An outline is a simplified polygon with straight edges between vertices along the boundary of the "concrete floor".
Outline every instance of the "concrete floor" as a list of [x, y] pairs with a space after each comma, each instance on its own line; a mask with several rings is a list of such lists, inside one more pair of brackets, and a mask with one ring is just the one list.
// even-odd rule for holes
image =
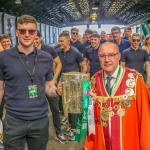
[[[83, 150], [84, 140], [84, 138], [80, 143], [73, 141], [69, 141], [68, 144], [61, 144], [59, 141], [55, 140], [55, 131], [53, 125], [52, 116], [50, 113], [50, 122], [49, 131], [50, 135], [49, 140], [47, 147], [47, 150]], [[67, 129], [67, 125], [63, 125], [62, 127], [62, 131], [65, 131]], [[26, 147], [25, 150], [28, 150]], [[4, 150], [2, 149], [0, 149], [0, 150]]]
[[[50, 131], [50, 136], [47, 148], [47, 150], [83, 150], [84, 140], [84, 138], [80, 143], [73, 141], [69, 141], [68, 144], [62, 144], [59, 142], [55, 140], [55, 131], [54, 129], [51, 114], [50, 116], [50, 129], [49, 127]], [[63, 125], [62, 127], [62, 131], [65, 131], [67, 129], [67, 125]]]

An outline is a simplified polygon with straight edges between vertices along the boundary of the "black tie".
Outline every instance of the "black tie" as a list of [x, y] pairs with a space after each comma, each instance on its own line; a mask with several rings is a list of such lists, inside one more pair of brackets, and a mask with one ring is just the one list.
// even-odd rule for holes
[[111, 91], [111, 85], [110, 81], [114, 78], [112, 77], [107, 77], [106, 89], [109, 95], [112, 93], [110, 93]]

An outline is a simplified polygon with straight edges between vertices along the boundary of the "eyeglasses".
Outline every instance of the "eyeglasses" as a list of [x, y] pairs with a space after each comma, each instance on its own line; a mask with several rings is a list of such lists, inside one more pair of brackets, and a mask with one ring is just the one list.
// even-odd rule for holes
[[112, 35], [120, 33], [121, 32], [112, 32]]
[[20, 33], [21, 35], [25, 35], [27, 31], [29, 31], [27, 32], [31, 35], [35, 35], [33, 34], [37, 31], [33, 29], [25, 30], [27, 29], [17, 29]]
[[140, 42], [140, 39], [132, 39], [133, 42], [137, 42], [135, 41]]
[[101, 54], [99, 55], [100, 59], [104, 60], [104, 58], [105, 60], [107, 56], [109, 59], [112, 59], [120, 52], [116, 53], [114, 55], [114, 53], [106, 55]]
[[75, 34], [78, 35], [78, 32], [70, 32], [75, 35]]

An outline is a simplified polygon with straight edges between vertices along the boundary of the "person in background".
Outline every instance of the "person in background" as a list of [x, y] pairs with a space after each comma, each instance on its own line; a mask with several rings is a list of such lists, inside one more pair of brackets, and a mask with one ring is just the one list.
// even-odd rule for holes
[[90, 74], [91, 78], [97, 71], [101, 70], [101, 67], [99, 63], [98, 52], [100, 44], [100, 35], [98, 34], [92, 34], [91, 39], [91, 45], [86, 48], [85, 53], [85, 62], [86, 62], [89, 69]]
[[0, 51], [3, 51], [4, 50], [0, 42]]
[[105, 31], [101, 31], [100, 38], [100, 44], [101, 44], [107, 41], [106, 37], [107, 39], [106, 35], [107, 36]]
[[83, 42], [87, 41], [86, 40], [86, 36], [84, 32], [83, 37]]
[[[132, 69], [120, 66], [119, 63], [121, 56], [117, 45], [111, 42], [105, 42], [100, 46], [99, 53], [99, 59], [102, 69], [93, 76], [91, 82], [91, 90], [90, 95], [93, 100], [94, 106], [93, 112], [94, 114], [92, 118], [88, 129], [91, 131], [90, 128], [95, 129], [92, 133], [87, 136], [84, 147], [84, 150], [137, 150], [150, 150], [149, 142], [150, 136], [150, 99], [149, 95], [148, 90], [141, 75], [139, 73]], [[89, 115], [90, 119], [91, 117], [92, 111]]]
[[49, 137], [49, 125], [48, 108], [48, 104], [45, 96], [45, 92], [49, 96], [57, 96], [57, 91], [56, 85], [52, 82], [53, 76], [53, 59], [49, 54], [35, 48], [34, 47], [34, 41], [36, 37], [37, 33], [37, 23], [34, 17], [27, 15], [23, 15], [17, 19], [17, 24], [16, 35], [18, 38], [19, 43], [13, 48], [5, 50], [0, 53], [0, 102], [1, 102], [5, 92], [5, 105], [6, 113], [4, 121], [4, 146], [5, 150], [24, 150], [26, 143], [28, 148], [34, 150], [46, 150], [47, 144]]
[[[54, 50], [58, 48], [59, 48], [59, 44], [57, 43], [54, 47], [53, 46]], [[70, 34], [71, 33], [67, 30], [63, 30], [62, 33], [66, 33]]]
[[125, 39], [131, 41], [132, 31], [132, 30], [130, 26], [126, 26], [124, 29], [124, 34], [123, 39]]
[[[11, 48], [11, 40], [10, 36], [6, 34], [2, 34], [1, 36], [0, 34], [0, 51], [1, 51]], [[5, 101], [3, 97], [0, 107], [0, 117], [1, 121], [3, 117], [4, 105]], [[0, 138], [0, 147], [3, 148], [3, 135], [1, 135]]]
[[[82, 55], [76, 48], [70, 45], [70, 35], [67, 33], [61, 33], [59, 36], [59, 47], [56, 51], [58, 55], [59, 56], [62, 63], [62, 69], [61, 73], [74, 72], [78, 72], [83, 71], [81, 72], [85, 73], [87, 72], [87, 68]], [[76, 128], [76, 124], [77, 114], [73, 113], [69, 113], [68, 115], [69, 119], [70, 127], [63, 133], [68, 136], [68, 140], [73, 141], [75, 138]], [[60, 100], [62, 100], [61, 98]]]
[[[131, 45], [132, 43], [131, 47], [126, 50], [123, 51], [120, 64], [123, 66], [130, 67], [128, 68], [134, 69], [143, 75], [143, 77], [146, 81], [146, 74], [147, 76], [147, 80], [146, 82], [149, 87], [150, 85], [150, 70], [149, 57], [147, 52], [139, 46], [140, 42], [141, 42], [140, 35], [138, 33], [134, 33], [132, 36], [131, 41], [132, 39]], [[144, 65], [146, 66], [146, 70], [144, 69]]]
[[80, 33], [78, 36], [78, 40], [81, 42], [83, 42], [83, 37]]
[[121, 38], [121, 31], [119, 27], [117, 26], [116, 26], [111, 29], [111, 33], [113, 37], [114, 43], [118, 45], [120, 53], [122, 54], [123, 51], [131, 46], [131, 42], [127, 40]]
[[108, 40], [107, 38], [108, 42], [113, 42], [113, 37], [111, 33], [109, 34], [108, 35]]
[[[68, 142], [67, 139], [66, 139], [61, 131], [61, 120], [59, 112], [60, 112], [59, 107], [59, 99], [58, 95], [57, 97], [49, 97], [47, 96], [48, 101], [50, 105], [51, 110], [53, 118], [53, 122], [56, 133], [56, 137], [55, 139], [64, 144], [66, 144]], [[53, 48], [47, 45], [43, 45], [42, 42], [42, 37], [40, 31], [37, 31], [37, 36], [34, 42], [34, 46], [39, 49], [48, 53], [53, 57], [54, 67], [54, 73], [53, 80], [56, 85], [57, 83], [58, 77], [61, 71], [62, 67], [61, 61], [60, 61], [59, 57]]]
[[70, 45], [76, 48], [77, 48], [78, 51], [81, 52], [81, 53], [83, 56], [85, 52], [85, 48], [83, 44], [78, 40], [79, 30], [78, 28], [74, 27], [72, 28], [71, 29], [71, 38]]
[[150, 61], [150, 35], [146, 35], [145, 39], [144, 40], [144, 44], [142, 48], [146, 50], [148, 52], [149, 58], [149, 63]]
[[86, 29], [85, 32], [85, 41], [83, 43], [85, 48], [90, 45], [91, 45], [91, 36], [93, 33], [94, 32], [90, 29]]
[[11, 40], [10, 36], [6, 34], [2, 34], [1, 36], [0, 34], [0, 41], [1, 45], [4, 50], [7, 49], [11, 48]]

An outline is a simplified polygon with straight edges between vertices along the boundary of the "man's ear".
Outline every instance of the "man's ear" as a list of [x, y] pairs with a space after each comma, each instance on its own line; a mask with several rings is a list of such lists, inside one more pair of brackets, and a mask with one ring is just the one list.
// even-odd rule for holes
[[16, 35], [18, 38], [18, 30], [16, 30]]

